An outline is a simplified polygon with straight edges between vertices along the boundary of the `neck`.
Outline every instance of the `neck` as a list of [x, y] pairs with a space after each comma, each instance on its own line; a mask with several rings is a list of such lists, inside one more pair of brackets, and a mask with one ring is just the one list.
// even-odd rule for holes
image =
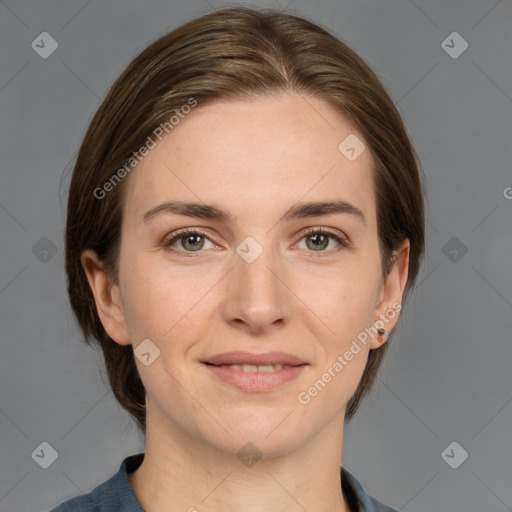
[[340, 464], [343, 442], [343, 416], [336, 416], [320, 434], [285, 454], [260, 458], [255, 464], [244, 464], [236, 457], [192, 436], [175, 425], [166, 429], [158, 428], [157, 414], [149, 414], [148, 408], [145, 455], [143, 462], [137, 470], [129, 475], [129, 482], [139, 502], [146, 512], [211, 512], [220, 510], [231, 512], [243, 510], [247, 512], [320, 511], [350, 512], [342, 494], [340, 478]]

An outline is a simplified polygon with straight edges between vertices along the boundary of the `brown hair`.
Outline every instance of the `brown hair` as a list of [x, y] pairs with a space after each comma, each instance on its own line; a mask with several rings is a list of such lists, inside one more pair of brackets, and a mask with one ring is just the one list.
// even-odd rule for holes
[[[409, 239], [411, 246], [405, 298], [416, 280], [424, 247], [424, 223], [423, 196], [417, 156], [398, 112], [376, 75], [356, 53], [326, 30], [301, 17], [273, 10], [232, 7], [215, 11], [188, 22], [155, 41], [134, 59], [113, 85], [92, 120], [79, 150], [69, 191], [66, 232], [66, 269], [70, 302], [86, 341], [96, 340], [102, 349], [111, 387], [118, 403], [133, 416], [141, 430], [145, 432], [145, 389], [136, 368], [132, 346], [119, 345], [108, 336], [99, 318], [80, 258], [85, 249], [94, 249], [113, 280], [117, 282], [123, 187], [127, 177], [98, 199], [96, 191], [116, 173], [147, 140], [148, 136], [192, 98], [201, 104], [218, 99], [237, 99], [288, 92], [309, 95], [323, 100], [353, 121], [365, 139], [375, 160], [374, 187], [376, 195], [378, 235], [383, 277], [387, 276], [393, 264], [393, 253], [404, 239]], [[357, 410], [360, 400], [371, 388], [388, 343], [371, 351], [359, 386], [347, 405], [346, 418], [350, 419]]]

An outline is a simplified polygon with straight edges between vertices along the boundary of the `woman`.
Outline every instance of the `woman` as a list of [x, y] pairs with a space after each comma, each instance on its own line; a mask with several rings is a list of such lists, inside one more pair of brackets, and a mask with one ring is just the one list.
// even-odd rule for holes
[[66, 236], [66, 267], [71, 304], [87, 341], [96, 340], [102, 348], [113, 393], [146, 435], [146, 451], [123, 460], [118, 473], [88, 494], [66, 502], [52, 511], [289, 511], [388, 512], [393, 510], [367, 494], [354, 476], [341, 466], [344, 422], [353, 416], [363, 396], [370, 390], [404, 300], [416, 280], [425, 243], [422, 188], [416, 156], [398, 112], [376, 76], [353, 51], [322, 28], [302, 18], [273, 11], [235, 7], [215, 11], [183, 25], [147, 47], [119, 77], [93, 119], [79, 151], [70, 187]]

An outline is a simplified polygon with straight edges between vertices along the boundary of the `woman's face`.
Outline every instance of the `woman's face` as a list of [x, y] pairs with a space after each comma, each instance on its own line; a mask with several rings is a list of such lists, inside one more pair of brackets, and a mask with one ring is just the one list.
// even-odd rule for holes
[[352, 124], [319, 99], [286, 94], [276, 98], [199, 105], [147, 154], [127, 179], [123, 209], [119, 281], [111, 290], [112, 303], [98, 304], [102, 321], [111, 337], [119, 343], [134, 345], [137, 367], [146, 390], [148, 424], [233, 453], [250, 441], [264, 454], [287, 452], [312, 439], [335, 422], [342, 425], [346, 405], [360, 381], [370, 349], [379, 347], [385, 340], [376, 335], [362, 334], [385, 316], [384, 327], [389, 333], [398, 319], [395, 303], [400, 302], [407, 275], [407, 246], [386, 282], [382, 278], [377, 233], [375, 196], [372, 183], [372, 156], [357, 142], [364, 140]]

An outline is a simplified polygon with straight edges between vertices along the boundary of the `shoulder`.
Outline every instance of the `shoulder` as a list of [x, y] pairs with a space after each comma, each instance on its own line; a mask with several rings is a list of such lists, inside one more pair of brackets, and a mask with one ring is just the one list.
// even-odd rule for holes
[[58, 506], [50, 510], [50, 512], [100, 512], [101, 508], [98, 508], [98, 503], [91, 494], [99, 488], [95, 488], [91, 493], [81, 496], [70, 499], [62, 503]]
[[104, 512], [111, 509], [105, 508], [107, 503], [110, 505], [112, 501], [115, 501], [115, 480], [117, 475], [116, 475], [94, 488], [90, 493], [72, 498], [62, 503], [58, 506], [49, 512]]
[[87, 494], [69, 499], [50, 511], [51, 512], [140, 512], [142, 510], [129, 484], [127, 474], [135, 470], [142, 462], [144, 454], [140, 453], [128, 457], [124, 459], [117, 473], [106, 481], [100, 484]]
[[342, 468], [342, 476], [345, 476], [349, 482], [354, 494], [357, 496], [358, 508], [356, 508], [357, 512], [398, 512], [397, 510], [383, 503], [366, 493], [361, 483], [348, 471], [344, 468]]

